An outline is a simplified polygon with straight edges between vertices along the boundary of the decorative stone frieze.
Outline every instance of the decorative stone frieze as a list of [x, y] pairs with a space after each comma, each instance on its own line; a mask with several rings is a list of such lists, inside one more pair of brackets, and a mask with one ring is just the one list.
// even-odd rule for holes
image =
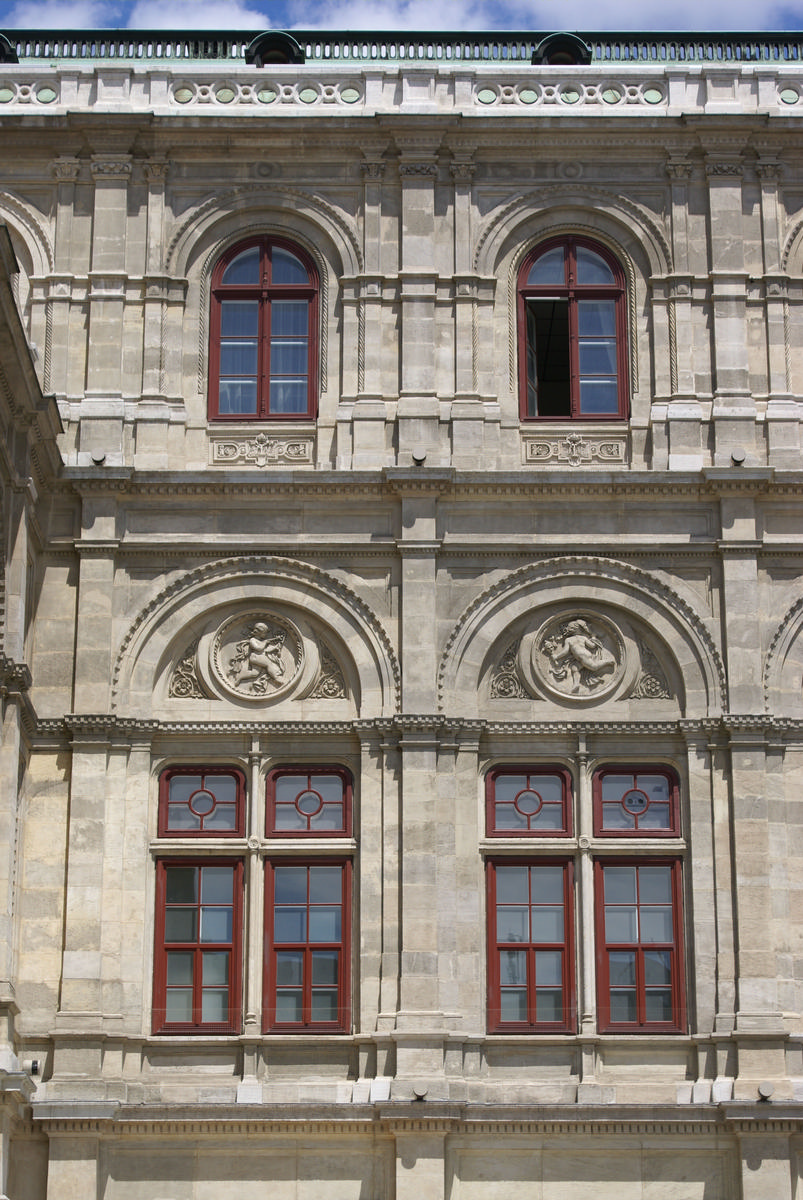
[[235, 437], [210, 431], [209, 438], [212, 465], [239, 466], [266, 468], [272, 466], [295, 466], [312, 465], [314, 461], [315, 434], [303, 435], [277, 434], [261, 432], [248, 436]]
[[525, 464], [554, 464], [575, 467], [597, 464], [608, 464], [627, 465], [628, 434], [611, 435], [578, 433], [570, 433], [560, 436], [540, 435], [523, 430], [521, 436]]

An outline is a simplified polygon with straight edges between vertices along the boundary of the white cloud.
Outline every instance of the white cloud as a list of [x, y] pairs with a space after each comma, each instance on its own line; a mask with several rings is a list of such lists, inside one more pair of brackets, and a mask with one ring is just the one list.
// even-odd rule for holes
[[227, 30], [266, 29], [274, 24], [266, 11], [238, 0], [199, 0], [191, 5], [174, 0], [137, 0], [132, 6], [126, 25], [132, 29], [153, 29], [176, 30], [205, 29]]
[[298, 0], [285, 6], [291, 28], [304, 29], [416, 31], [459, 30], [474, 30], [513, 27], [506, 18], [509, 6], [492, 3], [488, 0], [440, 0], [439, 4], [428, 0], [334, 0], [326, 5], [308, 0]]
[[125, 5], [106, 0], [19, 0], [11, 6], [4, 6], [0, 26], [8, 29], [19, 28], [37, 28], [59, 30], [114, 27], [123, 21]]

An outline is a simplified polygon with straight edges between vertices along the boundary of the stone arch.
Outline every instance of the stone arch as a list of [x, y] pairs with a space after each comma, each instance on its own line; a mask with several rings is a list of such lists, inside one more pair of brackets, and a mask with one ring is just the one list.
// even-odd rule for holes
[[675, 591], [635, 566], [608, 559], [569, 556], [530, 564], [506, 576], [477, 597], [460, 617], [447, 641], [440, 661], [438, 683], [440, 709], [451, 715], [478, 718], [480, 685], [492, 648], [504, 642], [506, 632], [543, 607], [567, 604], [618, 613], [635, 619], [648, 628], [671, 658], [673, 670], [682, 683], [679, 716], [718, 716], [727, 705], [724, 664], [701, 616]]
[[777, 628], [769, 647], [765, 660], [763, 676], [764, 699], [766, 711], [776, 717], [791, 717], [799, 719], [803, 716], [803, 598], [799, 598], [789, 609]]
[[50, 346], [52, 338], [52, 312], [50, 304], [39, 308], [34, 328], [33, 294], [36, 287], [41, 296], [44, 282], [54, 269], [54, 252], [49, 232], [33, 208], [10, 193], [5, 192], [0, 195], [0, 222], [6, 223], [20, 270], [12, 285], [15, 299], [28, 338], [38, 343], [42, 363], [41, 370], [45, 391], [50, 387]]
[[554, 186], [541, 188], [515, 198], [491, 216], [479, 236], [475, 253], [475, 269], [480, 273], [506, 278], [507, 291], [498, 294], [506, 303], [509, 384], [511, 391], [516, 391], [517, 325], [516, 297], [518, 273], [523, 259], [536, 244], [558, 234], [571, 234], [587, 236], [607, 247], [621, 264], [626, 277], [629, 366], [630, 385], [633, 393], [639, 392], [639, 336], [640, 330], [639, 309], [645, 309], [647, 297], [647, 281], [651, 276], [664, 274], [671, 270], [672, 254], [668, 239], [650, 213], [628, 198], [611, 194], [602, 189], [578, 184], [561, 186], [559, 203]]
[[329, 372], [329, 328], [333, 315], [331, 297], [337, 297], [336, 280], [343, 274], [359, 273], [362, 268], [362, 256], [356, 234], [333, 206], [299, 189], [259, 187], [255, 189], [238, 188], [209, 198], [187, 215], [172, 237], [166, 253], [166, 272], [189, 279], [188, 310], [197, 307], [198, 348], [197, 369], [198, 393], [206, 391], [209, 332], [209, 288], [212, 271], [220, 256], [234, 243], [255, 234], [277, 235], [291, 238], [304, 248], [315, 263], [320, 281], [319, 385], [321, 394], [326, 392]]
[[[303, 616], [310, 613], [338, 650], [351, 680], [351, 715], [389, 716], [398, 710], [400, 691], [400, 667], [389, 637], [375, 613], [352, 590], [322, 570], [294, 560], [258, 555], [213, 561], [188, 572], [156, 592], [131, 623], [118, 652], [113, 674], [112, 710], [123, 716], [146, 716], [152, 708], [167, 663], [186, 650], [198, 628], [214, 614], [224, 615], [256, 603], [270, 603]], [[244, 709], [236, 700], [199, 701], [198, 715], [205, 719], [231, 718], [232, 710], [242, 717]], [[270, 717], [296, 718], [299, 711], [293, 700], [270, 707]], [[250, 719], [264, 719], [264, 709], [247, 707]]]

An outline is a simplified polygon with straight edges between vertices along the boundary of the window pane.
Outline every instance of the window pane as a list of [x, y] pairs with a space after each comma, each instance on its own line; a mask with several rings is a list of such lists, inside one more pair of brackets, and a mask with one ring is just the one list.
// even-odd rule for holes
[[610, 1012], [611, 1020], [615, 1022], [625, 1022], [634, 1023], [637, 1019], [637, 1012], [635, 991], [611, 991], [610, 998]]
[[581, 340], [579, 344], [579, 367], [582, 375], [616, 375], [617, 365], [616, 343], [614, 339], [600, 339], [593, 340]]
[[194, 830], [200, 828], [200, 819], [190, 811], [186, 804], [168, 804], [168, 825], [169, 829], [177, 831], [188, 830]]
[[271, 251], [272, 266], [271, 281], [273, 285], [294, 284], [309, 284], [309, 278], [307, 270], [299, 259], [287, 250], [279, 247], [274, 246]]
[[337, 1005], [338, 995], [336, 989], [313, 989], [311, 999], [311, 1021], [336, 1021], [338, 1016]]
[[309, 916], [309, 936], [311, 942], [339, 942], [341, 938], [341, 910], [339, 906], [311, 908]]
[[603, 828], [607, 830], [630, 829], [635, 828], [635, 818], [623, 808], [620, 803], [609, 803], [602, 805], [603, 823]]
[[530, 828], [545, 832], [553, 830], [558, 831], [564, 829], [564, 818], [562, 805], [545, 804], [537, 814], [531, 818], [530, 824]]
[[610, 953], [608, 957], [609, 969], [609, 982], [612, 987], [635, 987], [636, 979], [636, 957], [635, 952], [621, 952], [617, 951]]
[[498, 903], [521, 902], [528, 902], [528, 868], [524, 866], [503, 866], [496, 868], [496, 897]]
[[276, 954], [276, 979], [278, 985], [300, 985], [302, 981], [303, 952], [295, 952], [281, 951]]
[[275, 811], [274, 825], [277, 830], [288, 831], [294, 830], [295, 831], [306, 830], [307, 823], [303, 816], [298, 812], [294, 805], [277, 805]]
[[167, 953], [167, 985], [191, 985], [193, 980], [193, 954], [189, 952], [173, 952]]
[[259, 313], [259, 303], [255, 301], [230, 301], [221, 301], [221, 334], [222, 338], [231, 337], [256, 337], [258, 333]]
[[577, 272], [577, 283], [587, 285], [597, 285], [614, 284], [615, 280], [612, 270], [605, 260], [598, 254], [584, 246], [577, 246], [576, 250]]
[[270, 412], [274, 414], [306, 414], [308, 407], [308, 388], [306, 378], [298, 380], [271, 380], [270, 387]]
[[541, 866], [532, 868], [532, 876], [531, 889], [533, 902], [558, 902], [562, 904], [564, 896], [563, 889], [564, 869], [559, 866]]
[[308, 332], [309, 305], [307, 300], [273, 300], [271, 304], [271, 320], [270, 329], [272, 338], [292, 336], [305, 336]]
[[512, 950], [503, 950], [499, 952], [500, 981], [502, 985], [511, 985], [522, 984], [526, 982], [526, 955], [524, 951]]
[[171, 777], [169, 783], [169, 799], [171, 803], [187, 803], [192, 793], [204, 786], [201, 776], [185, 775]]
[[218, 410], [221, 415], [254, 415], [257, 410], [257, 394], [256, 381], [220, 379], [219, 384], [219, 394]]
[[195, 942], [197, 937], [197, 910], [193, 908], [184, 908], [176, 907], [165, 910], [165, 943], [182, 943]]
[[526, 994], [526, 989], [505, 989], [501, 992], [500, 1001], [500, 1020], [507, 1022], [524, 1022], [528, 1020]]
[[533, 907], [532, 912], [532, 942], [562, 942], [564, 937], [563, 907]]
[[615, 337], [616, 332], [615, 315], [615, 300], [580, 300], [578, 304], [578, 332], [581, 337]]
[[201, 943], [230, 943], [232, 939], [232, 909], [227, 907], [202, 907], [201, 912]]
[[605, 913], [605, 935], [607, 943], [636, 943], [638, 939], [637, 911], [635, 907], [630, 908], [626, 907], [613, 908], [608, 907]]
[[525, 907], [506, 906], [497, 908], [497, 941], [501, 943], [510, 942], [523, 942], [529, 940], [529, 909]]
[[611, 866], [604, 869], [605, 892], [605, 902], [610, 903], [636, 903], [636, 868], [627, 866]]
[[202, 982], [204, 987], [216, 985], [227, 985], [229, 977], [229, 952], [204, 952], [203, 957], [203, 969]]
[[235, 341], [221, 341], [220, 374], [224, 376], [255, 376], [257, 372], [257, 341], [252, 339], [243, 339]]
[[228, 285], [237, 284], [259, 284], [259, 247], [255, 246], [244, 251], [233, 259], [224, 272], [221, 283]]
[[318, 985], [337, 984], [339, 977], [339, 953], [331, 951], [314, 951], [312, 955], [312, 985]]
[[537, 951], [535, 955], [536, 977], [536, 985], [545, 987], [550, 985], [557, 986], [562, 985], [562, 953], [558, 951]]
[[342, 869], [338, 866], [319, 866], [310, 868], [310, 903], [323, 902], [340, 902], [342, 893]]
[[178, 990], [170, 989], [166, 995], [166, 1021], [171, 1023], [176, 1022], [183, 1022], [188, 1023], [192, 1021], [192, 989], [182, 989]]
[[658, 775], [639, 774], [637, 777], [637, 786], [648, 794], [651, 801], [663, 801], [668, 802], [670, 791], [669, 781], [666, 776]]
[[275, 868], [274, 875], [274, 898], [277, 903], [307, 902], [307, 868], [300, 866], [284, 866]]
[[278, 943], [296, 943], [306, 941], [306, 908], [285, 907], [276, 909], [274, 915], [274, 940]]
[[528, 827], [526, 817], [521, 814], [512, 804], [500, 804], [495, 805], [494, 827], [497, 831], [506, 830], [516, 831], [517, 830], [526, 830]]
[[671, 984], [671, 957], [668, 952], [652, 951], [645, 951], [644, 956], [645, 985], [650, 986], [665, 986]]
[[602, 415], [614, 415], [618, 413], [618, 384], [614, 381], [587, 379], [580, 379], [580, 410], [582, 414], [587, 415], [597, 414]]
[[561, 990], [536, 988], [536, 1021], [541, 1022], [559, 1022], [563, 1020], [563, 1003]]
[[647, 990], [645, 998], [645, 1016], [647, 1021], [671, 1022], [673, 1018], [671, 989], [661, 989], [659, 990]]
[[193, 867], [168, 867], [166, 871], [166, 899], [168, 904], [179, 903], [191, 903], [197, 900], [197, 870]]
[[236, 805], [222, 804], [218, 803], [215, 808], [204, 820], [204, 830], [210, 830], [228, 831], [236, 829], [237, 816]]
[[629, 775], [625, 775], [606, 774], [602, 777], [601, 784], [601, 793], [603, 801], [620, 801], [625, 792], [633, 786], [633, 777]]
[[671, 812], [670, 805], [651, 802], [649, 807], [639, 819], [639, 829], [671, 829]]
[[202, 867], [201, 900], [204, 904], [223, 903], [230, 903], [233, 895], [233, 881], [234, 871], [232, 867], [223, 866], [217, 867]]
[[565, 286], [566, 282], [564, 260], [565, 252], [563, 246], [556, 246], [542, 254], [535, 262], [530, 269], [527, 279], [527, 285], [533, 286], [544, 285], [556, 285]]
[[308, 361], [308, 347], [306, 339], [294, 340], [279, 340], [275, 338], [271, 341], [271, 377], [284, 375], [297, 376], [306, 376]]
[[300, 990], [283, 990], [277, 993], [276, 1002], [276, 1022], [288, 1022], [299, 1023], [302, 1019], [302, 998]]
[[642, 907], [641, 912], [641, 943], [669, 943], [673, 941], [673, 923], [671, 907]]
[[202, 1009], [201, 1020], [206, 1023], [225, 1023], [228, 1018], [228, 989], [211, 989], [203, 988], [202, 993]]
[[644, 866], [639, 869], [639, 895], [642, 903], [671, 903], [671, 868], [667, 866]]

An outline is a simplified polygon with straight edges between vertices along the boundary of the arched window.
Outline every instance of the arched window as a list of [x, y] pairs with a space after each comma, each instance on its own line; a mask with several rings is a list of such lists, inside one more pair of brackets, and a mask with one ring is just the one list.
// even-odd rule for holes
[[580, 237], [562, 237], [539, 244], [525, 259], [519, 275], [518, 302], [520, 410], [522, 419], [575, 419], [600, 420], [624, 417], [628, 414], [624, 275], [620, 266], [606, 248]]
[[248, 420], [295, 419], [315, 416], [317, 399], [317, 318], [318, 276], [310, 259], [298, 246], [276, 238], [258, 237], [235, 245], [220, 260], [213, 271], [210, 334], [209, 411], [213, 419]]

